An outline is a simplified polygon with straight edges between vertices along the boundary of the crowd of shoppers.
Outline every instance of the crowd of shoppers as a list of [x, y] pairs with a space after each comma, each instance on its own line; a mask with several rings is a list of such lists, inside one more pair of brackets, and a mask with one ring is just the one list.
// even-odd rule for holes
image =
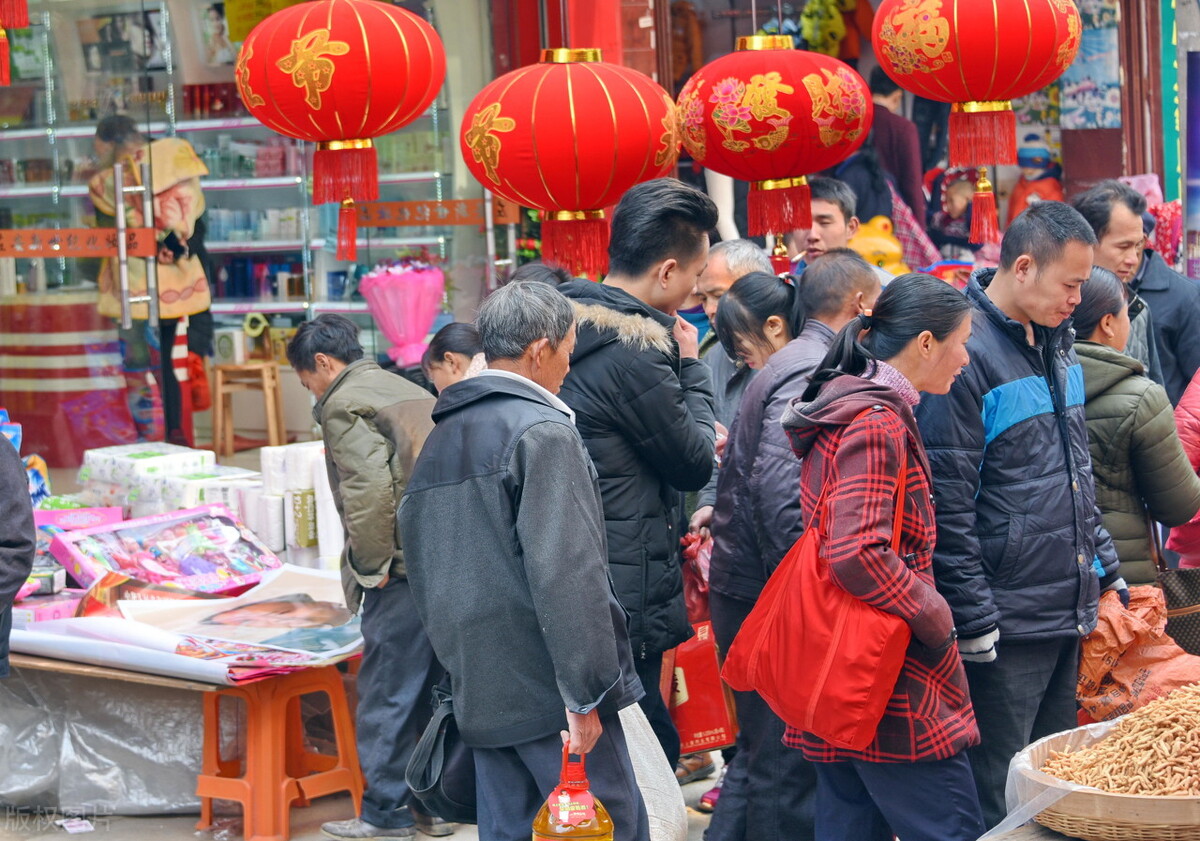
[[[446, 826], [392, 783], [419, 716], [411, 686], [446, 674], [461, 734], [475, 756], [481, 838], [522, 839], [556, 776], [563, 746], [588, 755], [593, 790], [610, 809], [619, 839], [648, 839], [650, 825], [617, 712], [638, 703], [680, 781], [708, 773], [709, 756], [684, 757], [662, 688], [664, 654], [692, 635], [682, 596], [680, 537], [687, 528], [712, 539], [709, 603], [718, 648], [728, 652], [782, 559], [807, 529], [816, 528], [832, 582], [858, 600], [900, 618], [912, 635], [885, 711], [868, 746], [851, 751], [784, 720], [755, 692], [735, 693], [740, 732], [714, 791], [707, 841], [780, 838], [972, 841], [1004, 817], [1008, 760], [1038, 737], [1073, 727], [1081, 639], [1095, 627], [1100, 592], [1152, 580], [1158, 523], [1178, 527], [1180, 547], [1200, 557], [1200, 479], [1186, 453], [1200, 453], [1200, 384], [1172, 411], [1170, 395], [1127, 350], [1153, 255], [1123, 260], [1139, 204], [1107, 182], [1070, 203], [1031, 204], [1004, 233], [997, 268], [976, 270], [965, 291], [918, 272], [887, 278], [843, 243], [855, 225], [853, 191], [834, 179], [813, 179], [814, 231], [793, 238], [794, 272], [776, 276], [759, 246], [741, 239], [708, 246], [717, 211], [706, 195], [670, 178], [633, 187], [615, 209], [606, 282], [566, 280], [551, 266], [535, 265], [483, 301], [476, 324], [452, 324], [437, 333], [422, 363], [438, 401], [362, 359], [349, 321], [323, 315], [300, 330], [289, 353], [314, 396], [349, 542], [348, 585], [361, 587], [368, 658], [383, 645], [425, 645], [432, 654], [390, 684], [367, 681], [359, 727], [393, 749], [364, 746], [370, 794], [358, 819], [325, 827], [333, 837], [404, 837]], [[1178, 314], [1167, 304], [1163, 331], [1146, 314], [1146, 341], [1176, 378], [1192, 378]], [[697, 329], [677, 313], [698, 294], [713, 334], [702, 359]], [[401, 608], [420, 617], [420, 630], [375, 621]], [[1160, 281], [1169, 296], [1193, 295], [1196, 285], [1178, 276]], [[399, 507], [396, 530], [379, 531], [378, 512]], [[386, 735], [371, 711], [395, 711]], [[365, 487], [390, 490], [367, 504]]]

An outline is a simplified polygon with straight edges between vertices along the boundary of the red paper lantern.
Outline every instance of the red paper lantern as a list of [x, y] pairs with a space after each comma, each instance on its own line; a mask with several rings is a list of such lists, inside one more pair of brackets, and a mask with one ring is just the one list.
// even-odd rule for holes
[[6, 29], [14, 29], [25, 28], [29, 26], [29, 18], [27, 0], [0, 0], [0, 86], [8, 86], [11, 82], [10, 57], [10, 44], [7, 36]]
[[356, 259], [354, 202], [378, 199], [377, 160], [372, 138], [393, 132], [423, 114], [437, 95], [445, 74], [445, 52], [440, 38], [429, 23], [404, 9], [376, 0], [314, 0], [277, 11], [256, 26], [242, 44], [235, 70], [239, 93], [250, 113], [267, 126], [284, 135], [318, 143], [314, 159], [313, 203], [340, 202], [338, 259]]
[[[899, 86], [923, 97], [952, 104], [949, 132], [949, 166], [967, 166], [985, 163], [1016, 164], [1016, 123], [1009, 100], [1035, 92], [1059, 77], [1072, 63], [1080, 46], [1081, 22], [1074, 0], [883, 0], [875, 14], [872, 40], [880, 65]], [[979, 241], [996, 238], [994, 195], [982, 169], [971, 239]]]
[[603, 213], [635, 184], [665, 175], [675, 164], [679, 147], [674, 104], [663, 88], [636, 70], [602, 61], [597, 49], [544, 49], [540, 62], [512, 71], [491, 82], [475, 97], [464, 114], [460, 135], [463, 158], [470, 171], [487, 189], [517, 204], [543, 211], [543, 251], [548, 258], [587, 275], [605, 272], [608, 225]]
[[678, 104], [680, 128], [684, 146], [696, 162], [725, 175], [752, 182], [748, 206], [748, 230], [751, 235], [775, 234], [811, 226], [810, 199], [805, 175], [832, 167], [853, 153], [865, 141], [873, 119], [873, 104], [865, 82], [850, 66], [830, 56], [794, 49], [790, 36], [752, 36], [738, 39], [737, 51], [714, 60], [696, 72], [681, 91]]

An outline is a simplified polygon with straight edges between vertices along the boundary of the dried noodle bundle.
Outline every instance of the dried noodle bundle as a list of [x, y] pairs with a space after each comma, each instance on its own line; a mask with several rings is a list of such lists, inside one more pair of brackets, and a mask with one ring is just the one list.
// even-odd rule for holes
[[1104, 738], [1092, 745], [1073, 752], [1053, 752], [1041, 770], [1057, 778], [1118, 794], [1200, 797], [1200, 682], [1181, 688], [1125, 716]]

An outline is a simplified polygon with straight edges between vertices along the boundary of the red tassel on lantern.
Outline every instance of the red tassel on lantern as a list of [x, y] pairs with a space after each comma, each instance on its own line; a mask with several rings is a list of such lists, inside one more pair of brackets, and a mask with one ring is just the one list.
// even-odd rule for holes
[[543, 212], [541, 233], [543, 254], [547, 262], [558, 264], [568, 268], [577, 274], [597, 278], [608, 271], [607, 249], [609, 240], [609, 226], [603, 211], [559, 211], [555, 212]]
[[752, 237], [778, 234], [798, 229], [807, 229], [811, 227], [811, 192], [805, 177], [752, 182], [747, 202], [747, 230]]
[[949, 166], [969, 166], [987, 161], [1002, 164], [1017, 164], [1016, 139], [1016, 120], [1009, 101], [955, 103], [952, 108], [949, 123]]
[[313, 198], [314, 204], [340, 201], [348, 196], [356, 201], [373, 201], [378, 199], [378, 179], [376, 150], [371, 139], [357, 140], [329, 141], [318, 143], [314, 158]]
[[992, 184], [987, 177], [987, 168], [980, 167], [974, 196], [972, 200], [972, 219], [969, 240], [973, 245], [999, 241], [999, 235], [996, 202]]
[[11, 84], [10, 61], [10, 46], [4, 29], [0, 28], [0, 86], [7, 86]]
[[29, 26], [28, 0], [0, 0], [0, 20], [9, 28], [25, 28]]
[[356, 262], [357, 256], [357, 215], [354, 201], [350, 198], [346, 198], [341, 201], [338, 216], [338, 225], [336, 259]]

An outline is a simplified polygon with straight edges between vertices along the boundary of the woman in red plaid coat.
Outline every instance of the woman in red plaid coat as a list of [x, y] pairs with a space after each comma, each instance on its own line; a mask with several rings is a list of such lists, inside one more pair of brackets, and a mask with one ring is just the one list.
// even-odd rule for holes
[[[789, 726], [785, 741], [815, 763], [818, 777], [816, 835], [824, 841], [890, 841], [895, 833], [906, 841], [975, 841], [985, 830], [965, 749], [979, 740], [949, 606], [935, 588], [930, 562], [936, 534], [928, 463], [912, 412], [921, 392], [945, 393], [968, 361], [965, 345], [971, 331], [969, 302], [949, 285], [928, 275], [908, 274], [893, 280], [883, 291], [871, 315], [861, 316], [842, 330], [802, 399], [795, 399], [782, 418], [796, 454], [802, 459], [801, 502], [805, 522], [815, 522], [815, 507], [825, 489], [821, 555], [837, 585], [872, 606], [903, 618], [913, 633], [904, 664], [872, 743], [860, 752], [839, 748]], [[905, 496], [899, 554], [891, 549], [897, 481], [903, 463]]]

